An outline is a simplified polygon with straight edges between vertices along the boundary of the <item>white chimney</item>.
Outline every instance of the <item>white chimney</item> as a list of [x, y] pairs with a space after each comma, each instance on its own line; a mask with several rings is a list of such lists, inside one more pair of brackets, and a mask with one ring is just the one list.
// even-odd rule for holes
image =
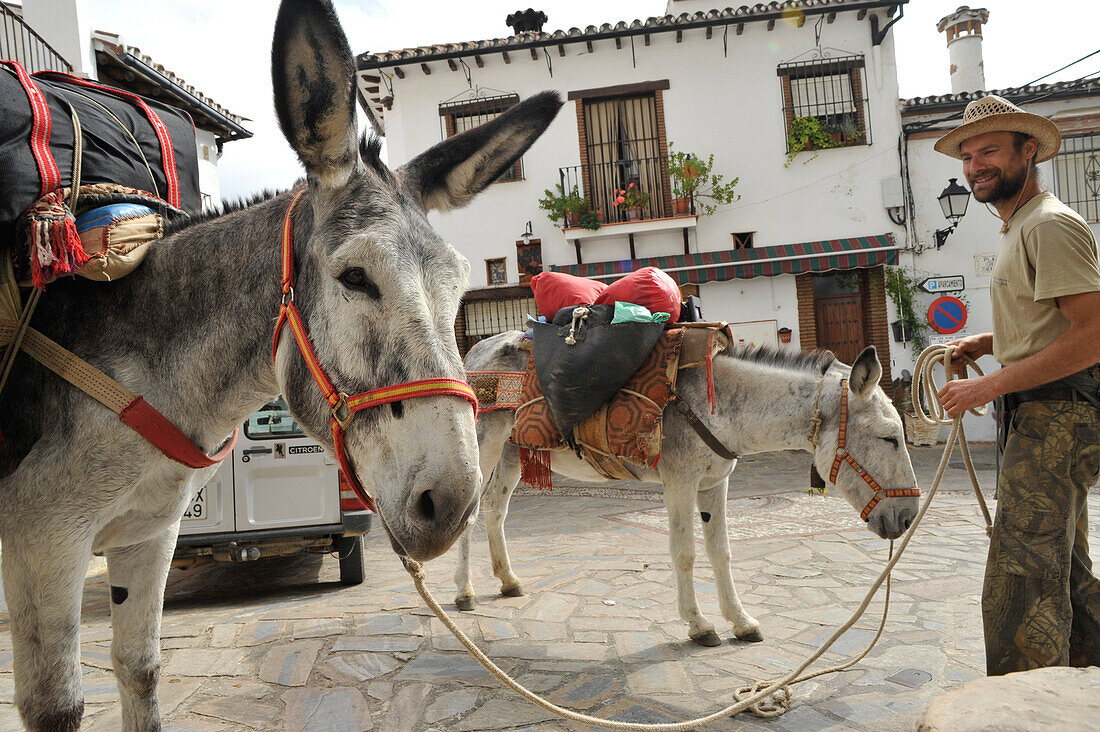
[[22, 8], [24, 21], [67, 61], [71, 64], [75, 75], [87, 78], [96, 78], [96, 72], [87, 0], [23, 0]]
[[946, 32], [949, 52], [951, 87], [953, 94], [986, 90], [982, 49], [982, 25], [988, 21], [989, 11], [983, 8], [972, 9], [967, 6], [961, 6], [954, 13], [943, 18], [937, 23], [938, 32]]

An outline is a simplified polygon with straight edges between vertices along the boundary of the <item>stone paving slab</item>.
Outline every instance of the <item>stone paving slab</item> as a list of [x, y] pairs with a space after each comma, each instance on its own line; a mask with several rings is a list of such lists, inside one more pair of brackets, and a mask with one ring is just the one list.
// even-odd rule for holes
[[[743, 684], [778, 677], [795, 667], [847, 619], [886, 560], [888, 543], [869, 534], [850, 506], [837, 497], [808, 496], [804, 490], [810, 457], [796, 452], [745, 458], [735, 471], [729, 507], [734, 576], [746, 608], [762, 623], [764, 643], [737, 642], [718, 611], [713, 575], [699, 541], [695, 580], [700, 604], [725, 642], [716, 649], [691, 644], [676, 609], [665, 511], [658, 487], [622, 482], [602, 488], [562, 480], [548, 496], [521, 487], [513, 501], [507, 525], [510, 555], [527, 595], [503, 599], [491, 571], [483, 527], [474, 531], [472, 575], [479, 605], [470, 613], [454, 610], [454, 552], [427, 565], [428, 586], [465, 631], [505, 670], [557, 704], [599, 717], [642, 722], [670, 722], [708, 714], [733, 702], [732, 691]], [[337, 559], [312, 555], [171, 571], [166, 592], [160, 697], [167, 732], [243, 732], [261, 730], [426, 732], [487, 730], [577, 732], [591, 728], [552, 717], [501, 686], [424, 607], [380, 530], [366, 538], [367, 580], [357, 588], [340, 585]], [[794, 709], [771, 722], [743, 716], [707, 727], [716, 730], [911, 730], [931, 698], [985, 676], [979, 599], [987, 538], [964, 471], [954, 468], [897, 569], [886, 630], [877, 648], [853, 668], [794, 687]], [[96, 732], [117, 730], [121, 722], [117, 691], [110, 665], [109, 594], [101, 562], [92, 562], [85, 587], [81, 650], [87, 701], [85, 728]], [[863, 649], [877, 628], [882, 607], [881, 594], [860, 621], [813, 668], [839, 663]], [[6, 615], [0, 613], [0, 732], [22, 729], [12, 703], [14, 689]], [[939, 448], [913, 448], [917, 477], [929, 480], [939, 459]], [[888, 679], [906, 669], [932, 676], [916, 687]], [[978, 445], [978, 462], [992, 464], [991, 447]], [[983, 485], [993, 486], [992, 471], [982, 470]], [[1093, 516], [1100, 515], [1098, 496], [1091, 497]]]

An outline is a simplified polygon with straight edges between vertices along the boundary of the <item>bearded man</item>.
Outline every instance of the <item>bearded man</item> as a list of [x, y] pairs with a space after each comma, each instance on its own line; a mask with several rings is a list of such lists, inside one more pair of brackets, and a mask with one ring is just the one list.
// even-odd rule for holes
[[998, 502], [981, 597], [988, 675], [1061, 665], [1100, 665], [1100, 581], [1094, 576], [1088, 550], [1087, 494], [1100, 475], [1100, 256], [1092, 232], [1081, 216], [1039, 186], [1037, 163], [1053, 158], [1062, 138], [1054, 123], [992, 95], [968, 104], [961, 125], [937, 141], [935, 150], [963, 161], [964, 174], [977, 200], [993, 207], [1004, 225], [990, 284], [994, 331], [954, 340], [952, 357], [993, 355], [1004, 367], [983, 377], [948, 381], [938, 394], [950, 417], [1003, 396], [1004, 454], [998, 481]]

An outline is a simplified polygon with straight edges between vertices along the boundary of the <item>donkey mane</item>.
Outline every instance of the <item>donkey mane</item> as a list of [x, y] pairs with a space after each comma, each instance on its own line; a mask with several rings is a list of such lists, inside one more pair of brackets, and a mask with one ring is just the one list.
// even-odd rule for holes
[[807, 371], [817, 374], [824, 374], [837, 359], [832, 351], [826, 350], [802, 351], [791, 349], [782, 349], [765, 345], [757, 347], [739, 347], [734, 350], [728, 348], [718, 354], [724, 357], [801, 371]]
[[165, 222], [163, 236], [167, 237], [201, 223], [218, 219], [228, 214], [246, 209], [252, 206], [272, 199], [282, 194], [285, 190], [266, 189], [258, 193], [231, 201], [223, 200], [220, 208], [193, 213], [188, 216], [181, 216]]

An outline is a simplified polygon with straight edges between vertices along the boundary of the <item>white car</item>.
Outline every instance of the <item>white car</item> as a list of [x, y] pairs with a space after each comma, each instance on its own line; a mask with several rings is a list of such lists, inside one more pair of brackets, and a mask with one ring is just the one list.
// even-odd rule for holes
[[187, 567], [209, 561], [247, 561], [306, 552], [339, 554], [340, 582], [347, 585], [360, 584], [364, 579], [363, 536], [370, 531], [373, 514], [360, 500], [345, 481], [335, 459], [324, 452], [323, 447], [300, 430], [281, 397], [250, 416], [243, 426], [231, 457], [225, 459], [212, 479], [198, 491], [182, 520], [172, 566]]

